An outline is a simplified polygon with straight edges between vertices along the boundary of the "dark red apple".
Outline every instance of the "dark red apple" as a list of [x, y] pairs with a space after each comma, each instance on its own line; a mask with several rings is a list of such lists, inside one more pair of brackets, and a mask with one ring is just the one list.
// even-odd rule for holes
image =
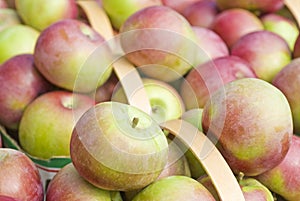
[[247, 34], [256, 31], [262, 30], [265, 28], [264, 27], [260, 19], [255, 15], [249, 11], [244, 9], [237, 8], [233, 8], [233, 9], [226, 10], [219, 13], [215, 18], [211, 26], [211, 27], [216, 33], [220, 35], [223, 40], [225, 41], [229, 48], [230, 48], [235, 44], [238, 39]]
[[292, 116], [289, 104], [283, 93], [273, 85], [267, 82], [257, 78], [242, 78], [228, 83], [213, 94], [203, 109], [202, 123], [204, 132], [218, 143], [217, 146], [234, 173], [243, 173], [247, 176], [256, 176], [277, 166], [285, 157], [289, 149], [293, 133], [293, 124]]
[[300, 57], [300, 36], [299, 34], [295, 42], [293, 53], [293, 58], [297, 58]]
[[269, 31], [257, 31], [248, 34], [239, 39], [236, 44], [232, 47], [231, 52], [232, 55], [238, 56], [247, 61], [248, 61], [255, 72], [258, 78], [262, 79], [266, 81], [271, 82], [275, 75], [291, 61], [291, 52], [289, 47], [286, 41], [281, 37], [279, 35]]
[[13, 57], [1, 65], [0, 70], [0, 124], [10, 129], [18, 130], [20, 120], [27, 105], [33, 101], [37, 97], [43, 93], [52, 89], [52, 85], [42, 76], [36, 68], [34, 64], [34, 60], [33, 55], [29, 54], [21, 54]]
[[91, 94], [95, 96], [95, 102], [98, 103], [106, 101], [110, 101], [112, 97], [113, 93], [115, 89], [115, 88], [119, 82], [119, 80], [115, 73], [113, 71], [111, 75], [105, 83], [98, 88], [97, 88], [95, 93], [93, 94]]
[[213, 95], [213, 93], [225, 84], [234, 80], [246, 77], [256, 77], [248, 62], [247, 62], [240, 58], [235, 56], [225, 56], [207, 62], [203, 64], [198, 66], [190, 71], [183, 82], [181, 86], [180, 93], [183, 99], [187, 109], [198, 108], [198, 107], [203, 108], [208, 99]]
[[300, 194], [300, 154], [299, 156], [300, 148], [300, 140], [299, 136], [293, 135], [290, 148], [286, 156], [281, 163], [272, 169], [258, 176], [257, 179], [271, 190], [285, 198], [286, 200], [295, 201], [299, 200]]
[[22, 152], [15, 150], [7, 148], [0, 148], [0, 195], [3, 195], [11, 197], [17, 200], [24, 201], [44, 201], [44, 196], [43, 185], [40, 176], [39, 172], [36, 166], [30, 158]]

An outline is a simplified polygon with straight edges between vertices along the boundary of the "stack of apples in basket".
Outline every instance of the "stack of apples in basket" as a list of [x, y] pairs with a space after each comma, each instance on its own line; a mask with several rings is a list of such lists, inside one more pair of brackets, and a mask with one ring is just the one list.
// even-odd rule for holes
[[50, 0], [0, 0], [0, 148], [0, 201], [123, 201], [214, 201], [271, 201], [275, 200], [300, 201], [300, 37], [299, 32], [300, 14], [300, 1], [266, 0]]

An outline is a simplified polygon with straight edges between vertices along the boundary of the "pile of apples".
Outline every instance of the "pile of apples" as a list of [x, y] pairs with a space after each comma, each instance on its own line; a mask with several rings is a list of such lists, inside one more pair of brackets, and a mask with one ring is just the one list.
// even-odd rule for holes
[[[102, 200], [123, 201], [221, 200], [213, 182], [198, 159], [189, 148], [177, 141], [173, 134], [163, 129], [161, 125], [165, 122], [180, 119], [190, 123], [206, 135], [215, 144], [236, 177], [246, 201], [255, 200], [283, 200], [298, 201], [300, 197], [300, 92], [300, 44], [299, 25], [295, 17], [281, 0], [109, 0], [34, 0], [0, 0], [0, 117], [1, 133], [6, 132], [20, 145], [21, 151], [5, 147], [0, 148], [0, 201], [41, 201]], [[71, 162], [59, 170], [47, 186], [43, 184], [37, 166], [30, 158], [47, 159], [70, 156]], [[112, 27], [94, 28], [95, 23], [101, 25], [105, 24], [104, 19], [94, 19], [94, 25], [90, 22], [92, 13], [87, 13], [80, 4], [89, 1], [108, 16], [115, 35], [103, 35]], [[145, 111], [130, 104], [130, 98], [141, 89], [146, 91], [151, 111]], [[139, 73], [143, 86], [138, 86], [134, 77], [128, 74], [122, 78], [116, 70], [116, 65], [124, 65], [124, 61]], [[134, 87], [130, 94], [125, 87]], [[117, 66], [124, 70], [127, 66]], [[240, 200], [232, 196], [232, 200]]]

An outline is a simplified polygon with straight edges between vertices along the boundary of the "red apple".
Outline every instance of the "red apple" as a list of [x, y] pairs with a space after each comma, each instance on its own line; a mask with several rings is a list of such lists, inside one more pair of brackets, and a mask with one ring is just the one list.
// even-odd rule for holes
[[290, 148], [286, 156], [282, 162], [278, 165], [272, 169], [258, 176], [257, 179], [274, 192], [280, 195], [287, 200], [294, 201], [299, 200], [300, 194], [300, 159], [299, 155], [300, 147], [300, 140], [299, 136], [293, 135]]
[[291, 61], [291, 52], [287, 43], [283, 38], [276, 34], [272, 32], [268, 31], [256, 31], [248, 34], [238, 40], [236, 44], [232, 47], [231, 52], [232, 55], [238, 56], [247, 61], [248, 61], [255, 72], [258, 78], [262, 79], [266, 81], [271, 82], [275, 75]]
[[43, 201], [44, 198], [43, 185], [37, 168], [30, 158], [23, 153], [19, 151], [7, 148], [0, 148], [0, 195], [3, 195], [11, 197], [17, 200], [24, 201]]
[[147, 114], [135, 107], [126, 104], [115, 102], [104, 102], [96, 105], [87, 111], [78, 121], [73, 131], [70, 148], [71, 158], [75, 167], [80, 175], [95, 186], [104, 189], [118, 191], [129, 191], [143, 188], [157, 179], [167, 163], [168, 147], [167, 139], [158, 124]]
[[238, 39], [247, 34], [256, 31], [263, 30], [264, 28], [262, 23], [260, 19], [255, 15], [249, 11], [244, 9], [234, 8], [232, 9], [226, 10], [219, 13], [215, 18], [211, 26], [211, 27], [215, 32], [221, 36], [221, 37], [226, 43], [230, 48], [236, 43]]
[[77, 12], [76, 0], [51, 0], [46, 3], [42, 0], [36, 0], [33, 2], [30, 0], [15, 0], [16, 9], [18, 13], [22, 19], [24, 23], [35, 28], [40, 31], [44, 29], [54, 23], [60, 20], [65, 19], [75, 19], [77, 16], [78, 10]]
[[297, 58], [300, 57], [300, 36], [299, 34], [295, 42], [293, 53], [293, 58]]
[[8, 196], [0, 195], [0, 200], [3, 201], [21, 201], [19, 200]]
[[28, 153], [31, 155], [39, 158], [48, 159], [52, 157], [56, 157], [63, 156], [68, 157], [70, 154], [69, 148], [72, 131], [77, 121], [84, 112], [94, 105], [94, 101], [89, 97], [81, 94], [77, 94], [66, 91], [53, 91], [51, 92], [45, 93], [37, 98], [27, 106], [22, 116], [19, 128], [19, 139], [21, 147]]
[[164, 5], [171, 8], [180, 13], [184, 13], [182, 12], [190, 5], [196, 2], [200, 1], [202, 0], [162, 0], [163, 5]]
[[112, 69], [111, 66], [110, 52], [106, 43], [103, 37], [88, 25], [78, 20], [70, 19], [67, 19], [56, 22], [42, 31], [35, 47], [34, 56], [36, 66], [41, 73], [52, 83], [60, 87], [68, 90], [72, 90], [76, 92], [90, 92], [94, 90], [104, 83], [109, 78]]
[[190, 71], [183, 82], [181, 86], [180, 93], [187, 109], [198, 108], [198, 107], [203, 108], [208, 99], [213, 95], [213, 93], [225, 84], [234, 80], [246, 77], [256, 77], [248, 62], [247, 62], [240, 58], [235, 56], [225, 56], [207, 62], [203, 64], [198, 66]]
[[[49, 201], [67, 201], [82, 200], [86, 201], [101, 200], [105, 200], [109, 201], [112, 200], [113, 192], [101, 189], [94, 186], [82, 178], [78, 173], [74, 167], [72, 163], [70, 163], [62, 168], [53, 178], [50, 182], [47, 189], [46, 200]], [[119, 195], [119, 199], [121, 199], [120, 194]]]
[[218, 13], [218, 10], [215, 1], [211, 0], [200, 0], [202, 1], [198, 1], [186, 7], [183, 11], [183, 15], [189, 22], [192, 26], [198, 26], [203, 27], [210, 28], [215, 18]]
[[192, 26], [194, 27], [192, 27], [196, 35], [198, 43], [199, 48], [207, 54], [206, 62], [207, 61], [220, 57], [228, 56], [229, 55], [229, 51], [227, 46], [223, 39], [216, 33], [210, 29], [202, 27]]
[[256, 78], [243, 78], [227, 83], [224, 87], [215, 92], [205, 106], [203, 110], [202, 123], [204, 132], [212, 138], [218, 140], [218, 148], [235, 174], [243, 172], [246, 176], [256, 176], [277, 166], [285, 157], [289, 149], [293, 132], [293, 127], [292, 116], [289, 104], [286, 98], [282, 92], [274, 86], [267, 82]]
[[123, 25], [121, 29], [121, 34], [120, 38], [122, 47], [129, 61], [138, 67], [142, 67], [141, 71], [149, 77], [165, 81], [173, 81], [180, 78], [190, 70], [192, 66], [198, 64], [201, 53], [200, 48], [197, 49], [196, 37], [190, 25], [185, 18], [172, 9], [165, 6], [152, 6], [139, 11], [130, 16]]
[[29, 54], [22, 54], [13, 57], [9, 59], [4, 63], [2, 65], [0, 69], [0, 82], [2, 83], [0, 86], [0, 123], [7, 128], [16, 130], [18, 129], [20, 120], [27, 105], [33, 101], [37, 97], [41, 94], [52, 89], [52, 85], [39, 73], [34, 65], [33, 55]]
[[111, 75], [105, 83], [96, 89], [96, 92], [91, 95], [94, 95], [95, 97], [95, 102], [98, 103], [106, 101], [110, 101], [112, 97], [113, 93], [115, 89], [115, 88], [119, 82], [118, 78], [114, 72], [114, 70]]
[[6, 0], [0, 0], [0, 7], [1, 9], [9, 7], [8, 6]]

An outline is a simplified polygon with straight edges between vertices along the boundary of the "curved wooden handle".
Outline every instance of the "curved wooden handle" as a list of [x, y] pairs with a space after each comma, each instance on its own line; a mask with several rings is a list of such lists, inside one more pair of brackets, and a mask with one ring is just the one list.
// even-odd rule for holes
[[191, 150], [196, 157], [201, 163], [206, 172], [210, 177], [222, 201], [245, 201], [243, 194], [236, 178], [230, 168], [221, 154], [217, 149], [213, 143], [201, 132], [195, 127], [189, 123], [183, 120], [172, 120], [161, 124], [162, 128], [168, 131], [181, 141], [187, 147]]
[[284, 2], [286, 6], [291, 12], [295, 18], [298, 24], [298, 27], [300, 27], [300, 0], [284, 0]]

